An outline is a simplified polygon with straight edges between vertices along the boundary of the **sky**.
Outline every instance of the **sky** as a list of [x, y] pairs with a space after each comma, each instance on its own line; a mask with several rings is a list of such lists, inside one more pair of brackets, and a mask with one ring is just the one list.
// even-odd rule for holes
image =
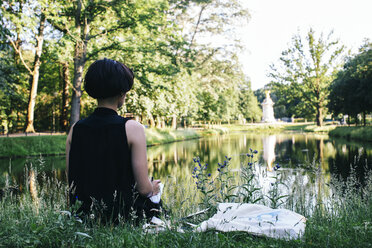
[[245, 48], [245, 52], [240, 55], [240, 60], [242, 63], [245, 74], [250, 77], [252, 84], [252, 89], [255, 90], [264, 87], [271, 80], [267, 76], [270, 64], [278, 62], [282, 51], [288, 48], [294, 34], [298, 33], [305, 34], [311, 26], [319, 35], [322, 31], [326, 35], [332, 30], [334, 31], [333, 38], [337, 39], [355, 54], [362, 44], [364, 39], [369, 38], [372, 42], [372, 0], [241, 0], [243, 6], [249, 9], [251, 17], [250, 21], [246, 27], [242, 27], [241, 32], [241, 41]]

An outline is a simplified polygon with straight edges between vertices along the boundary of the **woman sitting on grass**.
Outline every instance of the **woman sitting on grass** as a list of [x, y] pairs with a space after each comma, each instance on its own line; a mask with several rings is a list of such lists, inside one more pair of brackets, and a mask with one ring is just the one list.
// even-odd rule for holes
[[123, 105], [126, 94], [132, 87], [134, 79], [133, 72], [126, 66], [116, 61], [104, 58], [95, 62], [89, 67], [85, 77], [85, 89], [87, 93], [98, 101], [98, 106], [88, 118], [79, 121], [73, 125], [68, 135], [66, 145], [66, 159], [68, 178], [70, 189], [70, 204], [73, 205], [78, 201], [82, 203], [77, 212], [83, 216], [90, 216], [105, 222], [118, 222], [120, 216], [126, 220], [134, 216], [137, 220], [143, 217], [150, 218], [155, 215], [160, 206], [148, 198], [159, 193], [159, 180], [150, 181], [148, 175], [145, 134], [143, 126], [138, 122], [119, 116], [116, 111]]

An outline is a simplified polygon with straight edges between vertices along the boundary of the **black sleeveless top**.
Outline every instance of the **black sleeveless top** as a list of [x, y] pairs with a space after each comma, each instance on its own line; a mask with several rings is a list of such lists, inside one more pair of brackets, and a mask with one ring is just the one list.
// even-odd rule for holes
[[74, 204], [78, 199], [82, 204], [77, 212], [90, 215], [93, 213], [97, 218], [112, 219], [116, 219], [120, 215], [127, 219], [130, 210], [134, 208], [141, 209], [143, 206], [143, 201], [135, 201], [134, 198], [141, 198], [137, 193], [137, 197], [134, 188], [135, 182], [132, 169], [131, 154], [127, 140], [125, 125], [129, 119], [119, 116], [114, 110], [106, 108], [97, 108], [88, 118], [78, 121], [75, 125], [73, 129], [72, 139], [69, 156], [69, 166], [68, 175], [70, 190], [70, 203]]

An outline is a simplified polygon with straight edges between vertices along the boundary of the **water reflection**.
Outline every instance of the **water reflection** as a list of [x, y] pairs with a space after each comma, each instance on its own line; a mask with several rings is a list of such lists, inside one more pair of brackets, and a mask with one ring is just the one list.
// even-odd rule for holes
[[[217, 164], [224, 161], [225, 155], [232, 157], [231, 166], [235, 171], [239, 171], [242, 166], [246, 166], [249, 148], [258, 150], [257, 161], [255, 168], [257, 183], [265, 193], [272, 187], [273, 177], [277, 177], [282, 183], [280, 187], [281, 194], [291, 195], [291, 204], [296, 205], [305, 198], [307, 204], [313, 204], [324, 201], [330, 197], [331, 193], [327, 185], [330, 181], [332, 175], [346, 178], [350, 172], [350, 164], [356, 165], [355, 171], [362, 182], [366, 168], [372, 169], [372, 143], [355, 143], [337, 139], [330, 139], [324, 135], [288, 134], [271, 135], [248, 133], [238, 133], [229, 135], [217, 136], [203, 139], [172, 143], [148, 148], [148, 159], [149, 173], [155, 178], [159, 178], [165, 181], [169, 178], [173, 178], [178, 189], [174, 190], [175, 194], [186, 190], [188, 184], [192, 183], [191, 173], [194, 166], [192, 158], [199, 157], [201, 161], [208, 164], [208, 171], [214, 177], [218, 175]], [[44, 157], [44, 163], [40, 164], [39, 158], [15, 159], [11, 161], [4, 159], [0, 160], [0, 188], [4, 185], [3, 176], [7, 175], [20, 186], [26, 181], [23, 177], [25, 164], [34, 166], [38, 171], [45, 171], [46, 175], [54, 176], [52, 170], [60, 180], [65, 180], [65, 157]], [[272, 169], [277, 162], [281, 167], [279, 172]], [[183, 197], [172, 195], [174, 199]]]
[[276, 136], [274, 135], [270, 135], [262, 138], [263, 142], [263, 157], [266, 162], [267, 167], [268, 165], [268, 170], [270, 171], [274, 170], [273, 169], [272, 165], [275, 160], [275, 152]]

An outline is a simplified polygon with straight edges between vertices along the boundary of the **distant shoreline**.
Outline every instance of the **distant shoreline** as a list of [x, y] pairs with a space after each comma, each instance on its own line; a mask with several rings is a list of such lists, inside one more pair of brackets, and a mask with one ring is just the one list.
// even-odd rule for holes
[[[332, 137], [339, 137], [354, 140], [372, 142], [372, 126], [361, 127], [350, 127], [346, 126], [326, 125], [322, 127], [318, 127], [312, 123], [308, 124], [301, 123], [297, 124], [289, 124], [278, 123], [274, 124], [250, 124], [240, 125], [236, 124], [228, 125], [204, 125], [198, 128], [184, 129], [179, 129], [175, 130], [167, 128], [163, 129], [148, 128], [146, 130], [147, 146], [153, 146], [163, 144], [200, 138], [212, 135], [218, 135], [241, 131], [248, 132], [273, 133], [286, 132], [320, 133], [327, 134]], [[65, 154], [65, 148], [66, 134], [60, 133], [38, 133], [29, 135], [12, 134], [7, 137], [0, 137], [0, 158], [16, 158], [16, 157], [61, 155]]]

